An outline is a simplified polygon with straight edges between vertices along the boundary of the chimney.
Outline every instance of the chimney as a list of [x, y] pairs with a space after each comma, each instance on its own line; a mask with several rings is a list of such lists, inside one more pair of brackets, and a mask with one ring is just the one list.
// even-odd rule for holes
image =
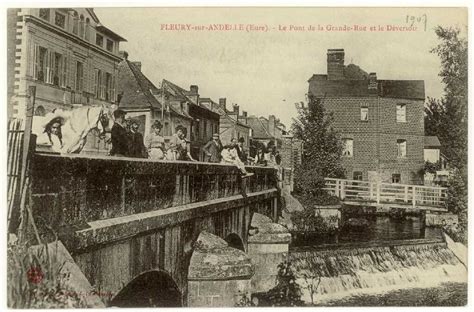
[[246, 118], [247, 116], [247, 112], [246, 111], [242, 111], [242, 116]]
[[369, 80], [368, 89], [371, 90], [377, 90], [377, 77], [376, 73], [373, 72], [369, 74]]
[[226, 98], [219, 98], [219, 105], [222, 109], [226, 110]]
[[191, 94], [196, 95], [194, 94], [199, 94], [198, 91], [199, 89], [197, 85], [192, 85], [191, 84], [190, 89]]
[[128, 58], [128, 52], [124, 51], [119, 51], [119, 55], [122, 59], [127, 60]]
[[327, 54], [327, 79], [330, 80], [340, 80], [344, 79], [344, 49], [328, 49]]
[[239, 113], [239, 105], [237, 104], [233, 104], [233, 113], [237, 115], [238, 117]]
[[276, 120], [275, 116], [273, 115], [269, 115], [268, 123], [268, 127], [267, 129], [269, 133], [273, 136], [275, 136]]
[[197, 104], [198, 104], [199, 99], [199, 95], [198, 91], [199, 89], [197, 85], [191, 85], [190, 87], [190, 91], [189, 96], [194, 103]]
[[138, 61], [135, 61], [131, 63], [133, 64], [137, 67], [140, 72], [141, 72], [141, 69], [142, 63]]

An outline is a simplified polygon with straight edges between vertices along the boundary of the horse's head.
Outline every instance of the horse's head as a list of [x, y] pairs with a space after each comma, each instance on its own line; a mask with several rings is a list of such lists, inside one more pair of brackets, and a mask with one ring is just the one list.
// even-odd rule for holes
[[106, 106], [101, 106], [97, 113], [97, 118], [95, 123], [96, 127], [99, 132], [99, 137], [104, 140], [106, 132], [110, 132], [113, 123], [113, 119], [111, 118], [111, 114], [109, 110]]

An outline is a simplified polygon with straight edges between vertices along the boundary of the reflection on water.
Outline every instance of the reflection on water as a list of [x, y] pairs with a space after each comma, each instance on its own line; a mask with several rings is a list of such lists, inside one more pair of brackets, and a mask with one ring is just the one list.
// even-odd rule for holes
[[430, 239], [441, 238], [441, 232], [439, 229], [425, 228], [423, 221], [421, 216], [405, 216], [402, 218], [394, 218], [387, 215], [383, 216], [367, 215], [363, 216], [357, 215], [346, 215], [342, 216], [342, 224], [347, 224], [348, 220], [356, 222], [360, 221], [360, 226], [342, 226], [339, 232], [330, 234], [312, 233], [298, 233], [293, 235], [292, 243], [292, 247], [307, 246], [314, 246], [326, 244], [340, 244], [356, 242], [383, 241], [396, 240], [421, 239], [425, 238]]

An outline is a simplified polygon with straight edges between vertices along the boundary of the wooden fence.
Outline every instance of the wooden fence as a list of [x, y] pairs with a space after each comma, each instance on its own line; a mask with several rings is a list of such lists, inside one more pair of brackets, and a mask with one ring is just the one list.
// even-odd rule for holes
[[416, 185], [410, 185], [390, 183], [379, 183], [366, 181], [326, 178], [326, 185], [325, 190], [345, 201], [350, 201], [373, 202], [378, 204], [385, 203], [392, 203], [412, 206], [414, 209], [420, 206], [437, 207], [444, 207], [447, 196], [447, 188], [439, 187]]
[[7, 185], [7, 193], [8, 225], [11, 218], [12, 211], [14, 206], [18, 206], [19, 204], [21, 189], [21, 162], [23, 155], [24, 127], [23, 119], [10, 119], [8, 123], [7, 146], [8, 150], [7, 161], [7, 176], [8, 180]]

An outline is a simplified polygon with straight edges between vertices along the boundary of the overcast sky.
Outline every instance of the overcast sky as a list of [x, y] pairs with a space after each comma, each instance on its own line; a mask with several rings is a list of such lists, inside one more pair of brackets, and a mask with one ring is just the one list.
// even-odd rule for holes
[[[326, 74], [326, 52], [328, 48], [344, 48], [346, 65], [352, 62], [368, 72], [376, 72], [379, 79], [425, 80], [426, 96], [440, 97], [444, 89], [438, 76], [440, 63], [438, 56], [428, 52], [438, 41], [433, 29], [436, 25], [465, 27], [467, 20], [467, 11], [460, 9], [378, 9], [360, 8], [356, 9], [306, 8], [150, 8], [102, 8], [94, 10], [103, 24], [127, 39], [121, 46], [121, 50], [127, 50], [130, 61], [142, 61], [142, 71], [158, 86], [163, 77], [187, 89], [192, 84], [199, 85], [200, 97], [210, 97], [217, 102], [220, 97], [226, 97], [229, 109], [232, 103], [237, 103], [250, 114], [265, 116], [273, 113], [289, 127], [296, 112], [293, 103], [303, 101], [308, 88], [307, 80], [315, 73]], [[379, 25], [410, 26], [406, 22], [407, 16], [414, 16], [418, 30], [409, 32], [385, 31], [381, 32], [307, 31], [295, 31], [279, 32], [279, 26], [299, 26], [318, 25], [349, 26], [360, 25], [369, 27]], [[163, 31], [161, 23], [202, 25], [217, 24], [242, 24], [267, 25], [269, 32], [221, 31]], [[424, 22], [426, 15], [426, 32]]]

